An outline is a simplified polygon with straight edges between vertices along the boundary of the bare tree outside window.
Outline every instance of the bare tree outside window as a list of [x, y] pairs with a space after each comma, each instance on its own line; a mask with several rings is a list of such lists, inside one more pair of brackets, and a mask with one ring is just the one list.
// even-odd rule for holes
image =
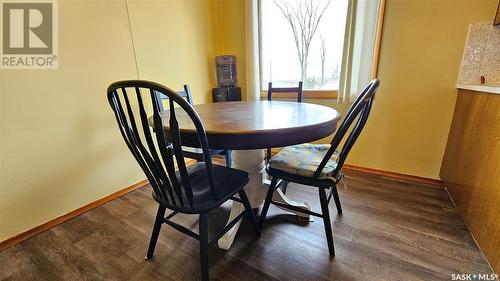
[[[325, 5], [321, 4], [325, 1], [311, 0], [273, 0], [274, 4], [279, 8], [283, 16], [286, 18], [293, 33], [298, 58], [300, 63], [301, 75], [302, 81], [306, 81], [307, 75], [307, 69], [309, 52], [309, 48], [313, 39], [317, 29], [326, 10], [330, 4], [331, 0], [328, 0]], [[322, 75], [322, 80], [324, 80], [324, 75]]]
[[325, 82], [325, 70], [326, 52], [326, 45], [324, 37], [321, 34], [320, 36], [321, 41], [320, 50], [321, 69], [321, 84], [322, 86]]
[[280, 87], [292, 87], [297, 85], [298, 81], [304, 81], [303, 87], [307, 90], [338, 90], [340, 80], [338, 76], [342, 60], [343, 44], [348, 4], [350, 0], [261, 0], [260, 13], [260, 66], [261, 84], [264, 91], [269, 81]]

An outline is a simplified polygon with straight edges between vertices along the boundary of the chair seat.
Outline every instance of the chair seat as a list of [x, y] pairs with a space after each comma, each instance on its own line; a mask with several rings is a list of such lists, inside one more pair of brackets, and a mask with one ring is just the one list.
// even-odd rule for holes
[[[313, 144], [308, 143], [299, 145], [284, 147], [279, 153], [272, 157], [269, 163], [269, 169], [279, 170], [287, 173], [304, 177], [313, 177], [314, 174], [324, 157], [330, 147], [330, 144]], [[318, 179], [330, 179], [337, 165], [334, 159], [330, 159], [325, 166]]]
[[[154, 192], [153, 193], [154, 199], [161, 204], [170, 209], [187, 213], [200, 213], [217, 207], [226, 201], [235, 194], [242, 190], [249, 180], [249, 175], [247, 172], [240, 170], [217, 165], [213, 165], [213, 169], [215, 180], [216, 199], [213, 199], [211, 193], [208, 174], [204, 162], [198, 162], [187, 168], [189, 180], [193, 193], [193, 207], [189, 206], [188, 200], [184, 192], [182, 194], [184, 207], [182, 208], [161, 202]], [[181, 185], [182, 185], [179, 172], [177, 176]]]

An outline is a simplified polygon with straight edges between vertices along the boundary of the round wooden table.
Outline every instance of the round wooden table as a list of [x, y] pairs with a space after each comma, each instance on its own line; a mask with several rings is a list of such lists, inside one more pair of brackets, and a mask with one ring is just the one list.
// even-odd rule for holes
[[[265, 172], [264, 149], [271, 147], [281, 147], [314, 141], [331, 135], [335, 130], [340, 117], [337, 111], [329, 107], [314, 104], [279, 101], [245, 101], [202, 104], [193, 106], [202, 121], [207, 134], [210, 148], [215, 149], [228, 149], [233, 150], [233, 167], [247, 171], [250, 175], [250, 181], [245, 189], [253, 208], [262, 205], [267, 189], [268, 183]], [[176, 111], [181, 133], [182, 144], [186, 146], [199, 146], [196, 131], [192, 122], [184, 111]], [[223, 249], [229, 249], [239, 227], [239, 222], [218, 241], [219, 247]], [[296, 206], [301, 208], [310, 209], [307, 203], [296, 202], [289, 199], [278, 189], [272, 198], [276, 201]], [[241, 213], [244, 209], [240, 203], [234, 201], [228, 222]], [[169, 130], [169, 113], [165, 111], [162, 115], [165, 132]], [[296, 213], [300, 216], [308, 218], [308, 214]]]
[[[233, 150], [250, 149], [261, 149], [271, 147], [280, 147], [308, 142], [320, 139], [330, 135], [335, 129], [340, 116], [337, 111], [329, 107], [314, 104], [280, 101], [258, 101], [248, 102], [228, 102], [193, 105], [199, 115], [206, 130], [210, 148], [215, 149], [229, 149]], [[196, 131], [192, 122], [185, 112], [181, 111], [176, 113], [181, 131], [183, 145], [195, 147], [199, 145]], [[168, 130], [169, 114], [163, 114], [163, 124], [167, 124], [164, 130]]]

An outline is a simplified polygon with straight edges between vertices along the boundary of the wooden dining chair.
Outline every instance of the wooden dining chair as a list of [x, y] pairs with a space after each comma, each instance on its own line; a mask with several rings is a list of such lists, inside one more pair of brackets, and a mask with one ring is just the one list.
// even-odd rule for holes
[[[184, 157], [197, 160], [199, 162], [203, 161], [203, 153], [200, 148], [196, 148], [184, 146], [182, 150]], [[210, 153], [212, 156], [219, 155], [225, 155], [226, 162], [226, 166], [231, 167], [232, 163], [232, 150], [226, 150], [210, 149]], [[193, 100], [191, 92], [189, 85], [185, 84], [182, 91], [177, 91], [177, 94], [186, 100], [189, 104], [193, 105]], [[164, 95], [165, 94], [160, 94], [160, 100], [168, 100], [168, 96]], [[160, 102], [160, 109], [163, 110], [163, 104], [164, 103]]]
[[[298, 87], [274, 87], [272, 86], [272, 82], [269, 82], [268, 87], [268, 93], [267, 97], [268, 101], [272, 101], [272, 94], [275, 93], [296, 93], [297, 95], [297, 102], [302, 102], [303, 100], [303, 82], [299, 80]], [[278, 184], [281, 188], [283, 193], [286, 194], [288, 183], [286, 180], [281, 180]], [[267, 148], [266, 151], [266, 164], [268, 163], [272, 156], [272, 152], [271, 148]]]
[[[329, 251], [330, 255], [335, 255], [332, 231], [328, 205], [333, 196], [338, 213], [342, 215], [342, 209], [337, 189], [337, 184], [342, 178], [342, 168], [348, 154], [366, 123], [373, 103], [374, 96], [379, 85], [379, 80], [373, 79], [353, 103], [330, 144], [303, 144], [286, 147], [272, 158], [266, 168], [267, 172], [272, 178], [259, 221], [262, 229], [270, 204], [272, 203], [283, 208], [323, 218]], [[318, 189], [321, 207], [321, 214], [271, 200], [279, 179], [319, 188]], [[340, 142], [345, 139], [342, 149], [338, 150]], [[354, 125], [348, 136], [348, 130]], [[325, 194], [329, 188], [329, 196]]]
[[[113, 110], [122, 136], [129, 149], [148, 179], [153, 190], [153, 197], [159, 205], [147, 253], [146, 259], [152, 258], [162, 224], [164, 223], [185, 234], [198, 240], [200, 244], [201, 279], [209, 280], [208, 248], [234, 226], [246, 214], [250, 219], [256, 233], [260, 236], [260, 230], [243, 186], [249, 182], [249, 174], [244, 171], [212, 164], [207, 137], [204, 127], [198, 115], [190, 104], [178, 94], [162, 85], [151, 82], [138, 80], [116, 82], [110, 85], [107, 92], [109, 102]], [[203, 160], [187, 168], [182, 151], [182, 140], [176, 115], [179, 111], [185, 111], [190, 118], [195, 128], [203, 154]], [[228, 200], [233, 200], [243, 204], [245, 211], [230, 222], [217, 234], [209, 242], [208, 231], [208, 212], [218, 207]], [[199, 215], [199, 230], [198, 234], [170, 219], [179, 213]], [[169, 98], [168, 102], [169, 108], [168, 115], [162, 115], [159, 95], [165, 95]], [[145, 111], [149, 100], [152, 105], [152, 117]], [[169, 124], [169, 130], [164, 130], [164, 123]], [[166, 209], [173, 211], [165, 217]], [[177, 165], [179, 171], [176, 171], [174, 161]], [[151, 126], [155, 128], [153, 135]]]
[[[296, 93], [297, 95], [297, 102], [302, 102], [303, 100], [303, 92], [302, 88], [303, 82], [299, 80], [298, 87], [274, 87], [272, 86], [272, 82], [269, 82], [268, 87], [268, 92], [267, 99], [268, 101], [272, 101], [272, 94], [275, 93]], [[266, 153], [266, 163], [268, 163], [271, 158], [271, 148], [267, 148]]]

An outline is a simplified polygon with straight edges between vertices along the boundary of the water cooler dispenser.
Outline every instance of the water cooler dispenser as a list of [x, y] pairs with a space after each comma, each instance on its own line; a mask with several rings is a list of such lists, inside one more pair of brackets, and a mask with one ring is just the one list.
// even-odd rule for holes
[[236, 61], [236, 57], [231, 55], [225, 55], [221, 56], [217, 56], [215, 59], [216, 66], [217, 84], [217, 88], [212, 89], [213, 102], [237, 101], [241, 101], [241, 88], [237, 86], [237, 78]]

